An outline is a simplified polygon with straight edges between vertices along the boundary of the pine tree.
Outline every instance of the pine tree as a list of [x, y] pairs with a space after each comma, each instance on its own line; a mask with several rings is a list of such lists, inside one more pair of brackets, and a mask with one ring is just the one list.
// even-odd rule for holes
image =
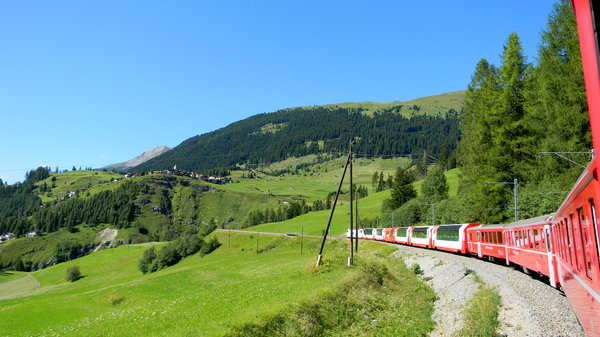
[[524, 174], [520, 169], [526, 162], [531, 160], [533, 155], [529, 139], [529, 131], [525, 125], [524, 117], [525, 113], [524, 109], [526, 81], [530, 73], [530, 67], [526, 62], [522, 47], [517, 34], [513, 32], [509, 36], [503, 49], [502, 64], [498, 71], [500, 84], [500, 89], [497, 102], [490, 116], [491, 135], [492, 141], [491, 154], [489, 163], [496, 170], [495, 179], [503, 181], [512, 181], [515, 177], [521, 181], [525, 180]]
[[447, 198], [448, 198], [448, 191], [449, 189], [442, 167], [436, 165], [430, 172], [424, 180], [422, 186], [421, 185], [422, 196], [427, 202], [431, 202], [435, 203]]
[[[549, 17], [547, 27], [541, 34], [542, 41], [538, 48], [539, 64], [535, 71], [536, 81], [536, 86], [528, 92], [528, 102], [527, 109], [531, 119], [530, 124], [541, 140], [538, 152], [577, 152], [588, 151], [591, 147], [591, 139], [580, 52], [577, 28], [571, 3], [567, 0], [562, 0], [557, 3]], [[581, 171], [579, 167], [570, 164], [556, 156], [547, 156], [538, 160], [531, 173], [539, 181], [546, 179], [557, 181], [557, 190], [567, 189], [579, 175]], [[575, 158], [583, 162], [590, 157]]]
[[405, 170], [399, 167], [396, 171], [394, 178], [394, 185], [391, 191], [391, 198], [389, 204], [390, 208], [395, 209], [399, 208], [404, 204], [411, 199], [415, 198], [417, 194], [412, 184], [412, 178], [410, 174]]

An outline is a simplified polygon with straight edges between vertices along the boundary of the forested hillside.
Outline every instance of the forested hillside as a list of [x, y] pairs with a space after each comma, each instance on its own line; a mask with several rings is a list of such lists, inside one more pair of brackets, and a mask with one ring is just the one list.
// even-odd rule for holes
[[436, 157], [441, 154], [448, 156], [454, 149], [459, 138], [458, 127], [459, 112], [451, 108], [444, 112], [442, 116], [415, 115], [406, 118], [400, 113], [402, 105], [383, 107], [369, 117], [362, 112], [366, 108], [333, 106], [325, 107], [307, 107], [287, 109], [271, 113], [257, 115], [212, 132], [188, 139], [170, 151], [133, 169], [139, 172], [167, 169], [175, 165], [186, 170], [203, 171], [220, 167], [229, 167], [239, 164], [266, 164], [280, 161], [292, 156], [300, 156], [325, 152], [341, 153], [346, 152], [349, 140], [358, 139], [355, 149], [358, 156], [390, 157], [394, 156], [422, 154], [424, 150]]

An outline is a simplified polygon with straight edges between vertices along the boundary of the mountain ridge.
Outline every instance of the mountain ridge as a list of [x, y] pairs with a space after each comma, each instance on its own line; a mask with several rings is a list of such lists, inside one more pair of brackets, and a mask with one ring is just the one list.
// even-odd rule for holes
[[173, 148], [167, 146], [161, 145], [156, 147], [155, 147], [145, 151], [140, 155], [139, 155], [134, 158], [124, 162], [115, 164], [108, 165], [101, 168], [102, 169], [109, 169], [107, 170], [113, 169], [117, 171], [124, 171], [126, 170], [142, 164], [147, 161], [158, 156], [167, 152]]

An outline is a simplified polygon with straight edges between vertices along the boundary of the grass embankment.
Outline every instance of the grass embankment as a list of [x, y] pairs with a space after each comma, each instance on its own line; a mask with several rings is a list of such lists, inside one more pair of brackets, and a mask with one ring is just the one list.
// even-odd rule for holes
[[[397, 264], [393, 268], [373, 267], [378, 273], [360, 271], [371, 254], [374, 263], [393, 263], [375, 255], [387, 254], [386, 247], [374, 244], [362, 245], [356, 268], [345, 268], [348, 243], [341, 241], [332, 241], [327, 244], [324, 254], [324, 264], [318, 271], [313, 267], [320, 242], [319, 238], [280, 237], [263, 235], [216, 232], [223, 246], [202, 259], [196, 255], [188, 257], [176, 265], [151, 274], [142, 274], [136, 266], [148, 244], [125, 246], [101, 251], [30, 274], [40, 282], [39, 288], [21, 292], [17, 298], [0, 300], [0, 334], [12, 336], [43, 335], [80, 336], [130, 336], [134, 335], [155, 336], [220, 336], [237, 332], [240, 326], [253, 326], [268, 321], [268, 317], [278, 317], [293, 313], [308, 313], [312, 311], [328, 314], [327, 322], [353, 322], [348, 333], [359, 334], [359, 326], [369, 330], [371, 325], [378, 327], [372, 335], [393, 335], [392, 331], [405, 322], [404, 328], [424, 334], [431, 329], [431, 290]], [[72, 283], [64, 280], [67, 269], [75, 265], [79, 266], [84, 278]], [[331, 306], [344, 293], [349, 297], [339, 304], [352, 305], [363, 314], [359, 315], [341, 305]], [[18, 279], [14, 275], [5, 275], [15, 282], [26, 281], [26, 276]], [[369, 278], [376, 280], [369, 285]], [[318, 329], [310, 323], [308, 327]]]
[[340, 284], [314, 295], [310, 298], [301, 302], [288, 305], [266, 314], [253, 321], [239, 324], [225, 336], [236, 337], [269, 336], [426, 336], [434, 326], [431, 316], [432, 312], [432, 302], [436, 299], [432, 289], [416, 280], [415, 275], [398, 262], [372, 256], [358, 263], [359, 271]]
[[467, 303], [463, 312], [463, 328], [458, 332], [458, 336], [465, 337], [492, 337], [497, 336], [496, 331], [499, 325], [498, 320], [500, 301], [500, 296], [497, 290], [486, 285], [477, 277], [475, 279], [480, 285], [478, 290]]

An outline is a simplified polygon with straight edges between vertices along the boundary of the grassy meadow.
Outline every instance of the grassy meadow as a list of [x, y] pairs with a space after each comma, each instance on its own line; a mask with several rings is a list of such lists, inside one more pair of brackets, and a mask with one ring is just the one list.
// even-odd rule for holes
[[[323, 210], [321, 211], [311, 212], [283, 222], [263, 224], [245, 229], [251, 231], [300, 234], [301, 233], [313, 235], [322, 235], [327, 224], [331, 210]], [[381, 217], [381, 206], [384, 200], [390, 197], [390, 190], [386, 190], [378, 193], [373, 193], [366, 197], [359, 199], [358, 204], [359, 214], [361, 218], [372, 218]], [[350, 206], [347, 198], [344, 202], [341, 198], [337, 206], [331, 223], [330, 234], [336, 236], [345, 234], [349, 226]], [[449, 187], [449, 196], [455, 196], [458, 190], [458, 181], [459, 169], [455, 169], [445, 172], [445, 174]], [[418, 181], [413, 184], [419, 195], [422, 181]]]
[[[425, 335], [434, 327], [430, 317], [434, 298], [432, 292], [398, 261], [385, 258], [393, 249], [383, 245], [367, 242], [356, 259], [356, 267], [345, 267], [348, 243], [342, 240], [329, 240], [324, 253], [324, 264], [317, 269], [314, 265], [320, 242], [319, 238], [284, 237], [220, 231], [215, 233], [222, 244], [216, 251], [202, 258], [197, 255], [190, 256], [174, 266], [146, 275], [138, 271], [137, 264], [144, 250], [153, 244], [129, 245], [97, 252], [81, 258], [31, 273], [6, 273], [0, 276], [0, 336], [165, 336], [245, 336], [244, 331], [268, 331], [278, 319], [287, 320], [286, 330], [306, 326], [299, 318], [310, 314], [328, 324], [345, 323], [355, 326], [354, 330], [335, 328], [330, 335], [345, 336], [367, 331], [372, 335], [396, 335], [400, 331], [405, 331], [404, 335]], [[77, 265], [84, 277], [72, 283], [64, 280], [67, 268]], [[356, 305], [362, 315], [339, 312], [330, 308], [342, 309], [339, 300]], [[359, 292], [355, 284], [374, 296], [352, 297], [348, 293]], [[329, 326], [310, 323], [310, 331], [329, 331]], [[373, 326], [372, 321], [381, 321]], [[356, 330], [359, 325], [365, 329]]]
[[[407, 101], [399, 101], [386, 103], [370, 102], [343, 103], [339, 104], [332, 104], [328, 106], [337, 106], [349, 108], [364, 108], [363, 113], [367, 115], [371, 116], [376, 112], [384, 109], [402, 105], [401, 114], [406, 117], [409, 117], [413, 114], [419, 115], [422, 114], [432, 116], [444, 116], [445, 112], [451, 109], [458, 111], [462, 110], [464, 98], [466, 91], [463, 90], [439, 95], [425, 97]], [[418, 111], [413, 109], [414, 104], [420, 107]]]

